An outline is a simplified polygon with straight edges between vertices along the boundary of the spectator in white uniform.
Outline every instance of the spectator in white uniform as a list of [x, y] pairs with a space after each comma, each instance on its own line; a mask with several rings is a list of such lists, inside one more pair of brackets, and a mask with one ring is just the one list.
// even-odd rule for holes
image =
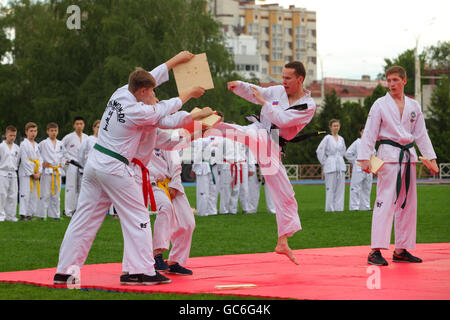
[[[359, 138], [353, 142], [347, 150], [345, 154], [345, 158], [352, 163], [352, 173], [350, 185], [349, 198], [349, 211], [364, 210], [371, 210], [370, 200], [371, 194], [373, 177], [372, 173], [369, 173], [362, 171], [361, 167], [356, 163], [358, 154], [357, 154], [359, 146], [361, 139]], [[359, 132], [361, 138], [364, 131], [364, 126], [362, 126]], [[375, 155], [375, 149], [374, 152]]]
[[38, 216], [42, 219], [46, 219], [47, 217], [58, 220], [60, 219], [60, 204], [61, 182], [61, 175], [64, 173], [62, 168], [65, 162], [65, 149], [61, 141], [57, 139], [59, 128], [57, 124], [52, 122], [47, 125], [47, 129], [46, 132], [49, 137], [39, 143], [39, 148], [43, 163], [42, 162], [43, 171], [40, 178], [41, 182], [41, 190], [40, 205], [38, 211]]
[[325, 178], [326, 196], [325, 211], [344, 211], [345, 189], [345, 178], [346, 166], [343, 158], [346, 150], [345, 140], [338, 134], [340, 129], [340, 121], [336, 119], [332, 119], [329, 123], [329, 126], [331, 134], [325, 136], [319, 145], [316, 151], [318, 159], [322, 166]]
[[33, 122], [28, 122], [25, 126], [26, 139], [24, 139], [20, 145], [20, 149], [19, 153], [20, 161], [18, 172], [19, 176], [19, 214], [21, 220], [31, 220], [33, 216], [37, 216], [37, 207], [40, 195], [40, 177], [42, 170], [42, 161], [39, 150], [38, 144], [35, 140], [38, 132], [38, 126]]
[[65, 197], [64, 214], [69, 217], [73, 216], [77, 207], [78, 198], [79, 196], [82, 176], [79, 167], [69, 162], [78, 160], [79, 149], [83, 141], [89, 137], [83, 133], [85, 125], [84, 117], [76, 116], [73, 123], [74, 131], [71, 133], [66, 135], [62, 140], [63, 145], [66, 151], [66, 155], [65, 155], [67, 162], [65, 184]]
[[13, 126], [6, 126], [5, 135], [6, 140], [0, 143], [0, 221], [8, 221], [17, 222], [16, 214], [17, 208], [18, 185], [17, 172], [19, 164], [19, 146], [14, 143], [17, 135], [17, 129]]

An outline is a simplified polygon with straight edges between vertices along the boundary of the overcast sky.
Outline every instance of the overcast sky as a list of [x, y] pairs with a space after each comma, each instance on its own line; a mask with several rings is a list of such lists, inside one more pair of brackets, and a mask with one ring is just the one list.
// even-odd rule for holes
[[[292, 5], [309, 10], [316, 11], [317, 25], [318, 71], [318, 78], [321, 79], [320, 57], [322, 57], [324, 77], [335, 77], [353, 79], [360, 79], [363, 74], [370, 75], [372, 79], [376, 78], [377, 74], [383, 71], [384, 58], [394, 58], [404, 51], [415, 47], [416, 37], [419, 36], [419, 53], [425, 47], [437, 44], [438, 41], [450, 41], [450, 0], [378, 0], [374, 1], [362, 0], [280, 0], [276, 1], [266, 0], [265, 3], [278, 3], [285, 7]], [[428, 25], [434, 19], [434, 23]]]

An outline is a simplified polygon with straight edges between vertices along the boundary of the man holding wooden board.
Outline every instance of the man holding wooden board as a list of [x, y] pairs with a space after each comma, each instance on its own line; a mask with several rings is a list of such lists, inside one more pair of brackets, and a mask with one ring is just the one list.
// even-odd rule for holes
[[388, 265], [387, 261], [381, 255], [381, 249], [389, 249], [393, 219], [395, 215], [395, 249], [393, 255], [393, 262], [409, 262], [418, 263], [423, 261], [410, 254], [407, 249], [414, 250], [416, 245], [417, 198], [416, 187], [416, 164], [418, 160], [414, 146], [415, 141], [420, 151], [427, 159], [431, 159], [430, 164], [436, 168], [436, 155], [426, 129], [424, 118], [420, 106], [416, 101], [404, 95], [404, 87], [407, 81], [405, 69], [398, 66], [393, 66], [386, 71], [386, 76], [389, 92], [374, 103], [370, 110], [358, 152], [358, 160], [363, 171], [372, 171], [372, 164], [370, 160], [376, 141], [380, 140], [380, 146], [376, 155], [385, 163], [378, 172], [377, 195], [373, 213], [371, 239], [371, 251], [368, 257], [368, 263], [375, 265]]

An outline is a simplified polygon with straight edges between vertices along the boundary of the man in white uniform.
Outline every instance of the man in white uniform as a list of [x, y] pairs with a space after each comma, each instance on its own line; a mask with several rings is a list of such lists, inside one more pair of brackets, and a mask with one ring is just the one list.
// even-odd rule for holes
[[91, 150], [92, 150], [98, 139], [98, 133], [100, 125], [100, 120], [95, 120], [92, 127], [93, 131], [93, 134], [83, 141], [80, 147], [78, 155], [78, 163], [84, 168], [88, 158], [88, 156]]
[[65, 162], [65, 154], [66, 152], [61, 141], [57, 139], [58, 131], [58, 125], [55, 123], [49, 123], [47, 126], [47, 131], [48, 138], [39, 143], [39, 149], [43, 163], [42, 162], [43, 170], [40, 180], [41, 180], [41, 189], [40, 206], [38, 210], [38, 215], [41, 219], [45, 219], [47, 216], [54, 219], [60, 219], [60, 201], [61, 179], [63, 172], [62, 168]]
[[239, 155], [236, 151], [237, 143], [229, 139], [223, 139], [223, 159], [220, 170], [220, 191], [219, 214], [237, 214], [239, 192], [241, 184], [241, 180], [240, 176], [242, 172], [239, 160]]
[[329, 124], [331, 134], [325, 136], [319, 145], [316, 151], [317, 157], [323, 168], [325, 179], [326, 195], [325, 212], [344, 211], [345, 189], [345, 177], [346, 167], [343, 156], [344, 156], [346, 150], [345, 141], [338, 133], [340, 128], [340, 120], [332, 119]]
[[[217, 214], [217, 209], [213, 212], [209, 211], [212, 209], [209, 204], [214, 194], [213, 176], [212, 165], [210, 164], [211, 156], [211, 149], [210, 144], [214, 137], [210, 137], [206, 138], [201, 138], [196, 140], [192, 143], [194, 150], [194, 161], [192, 165], [192, 171], [196, 177], [196, 203], [197, 215], [201, 216], [205, 216], [213, 214]], [[214, 175], [214, 182], [216, 182], [215, 177]]]
[[[372, 182], [373, 178], [372, 173], [363, 172], [361, 168], [357, 163], [357, 154], [359, 146], [361, 139], [359, 138], [354, 141], [346, 151], [344, 156], [347, 160], [352, 163], [352, 173], [350, 185], [349, 210], [353, 211], [358, 210], [371, 210], [370, 199], [372, 186]], [[364, 130], [364, 126], [360, 130], [360, 137], [362, 137]], [[375, 149], [374, 152], [375, 155]]]
[[398, 66], [393, 66], [386, 71], [386, 75], [389, 91], [385, 96], [376, 100], [370, 110], [358, 152], [358, 160], [362, 165], [362, 169], [367, 172], [371, 169], [369, 160], [375, 146], [376, 140], [381, 141], [377, 153], [378, 157], [385, 162], [384, 166], [378, 171], [377, 194], [373, 212], [371, 238], [371, 251], [368, 257], [368, 263], [376, 265], [388, 265], [387, 261], [381, 255], [381, 249], [389, 249], [393, 220], [395, 216], [395, 249], [393, 255], [393, 262], [422, 262], [422, 260], [410, 254], [407, 250], [415, 249], [416, 241], [417, 206], [416, 171], [417, 154], [413, 145], [415, 142], [423, 156], [436, 164], [436, 155], [426, 129], [424, 117], [419, 104], [404, 94], [404, 87], [407, 81], [405, 69]]
[[[228, 89], [247, 100], [262, 105], [259, 121], [255, 120], [253, 124], [246, 127], [234, 126], [237, 130], [252, 132], [257, 138], [257, 142], [268, 141], [270, 146], [270, 132], [274, 124], [279, 130], [279, 136], [287, 140], [291, 139], [311, 121], [316, 108], [314, 101], [311, 97], [310, 92], [303, 88], [303, 83], [306, 73], [302, 63], [297, 61], [286, 64], [283, 70], [283, 84], [264, 88], [240, 81], [233, 81], [228, 83]], [[284, 167], [281, 162], [279, 151], [271, 155], [271, 165], [275, 166], [276, 171], [266, 175], [263, 169], [266, 183], [275, 205], [278, 230], [278, 241], [274, 252], [287, 255], [294, 263], [298, 263], [288, 244], [287, 238], [302, 229], [298, 213], [298, 207], [294, 191]], [[263, 159], [257, 158], [258, 163], [264, 163]]]
[[69, 162], [73, 160], [77, 161], [79, 149], [83, 141], [87, 139], [87, 135], [83, 133], [85, 122], [82, 117], [75, 117], [73, 125], [75, 131], [67, 135], [62, 139], [62, 143], [66, 151], [65, 157], [67, 161], [66, 177], [65, 184], [65, 201], [64, 211], [65, 215], [71, 217], [75, 212], [80, 191], [81, 181], [81, 173], [78, 167]]
[[18, 188], [17, 173], [19, 162], [19, 146], [14, 143], [17, 133], [17, 129], [12, 126], [7, 126], [5, 132], [5, 136], [6, 140], [0, 143], [0, 221], [11, 221], [16, 222], [17, 220], [16, 216]]
[[19, 214], [21, 220], [31, 220], [33, 215], [37, 215], [37, 206], [40, 195], [40, 180], [39, 180], [42, 170], [42, 161], [37, 143], [34, 138], [37, 136], [38, 128], [36, 124], [32, 122], [28, 122], [25, 127], [25, 133], [27, 138], [22, 141], [19, 153], [20, 161], [18, 173], [19, 175]]
[[203, 88], [195, 87], [176, 98], [158, 102], [152, 89], [169, 79], [168, 71], [178, 64], [188, 61], [194, 57], [192, 53], [183, 51], [149, 73], [139, 67], [130, 74], [128, 84], [116, 90], [110, 99], [101, 120], [98, 141], [90, 155], [84, 169], [82, 186], [76, 215], [72, 218], [61, 245], [58, 265], [54, 280], [55, 285], [80, 282], [77, 273], [84, 263], [96, 234], [105, 217], [105, 213], [112, 202], [120, 217], [124, 242], [124, 259], [127, 263], [127, 274], [120, 275], [120, 283], [131, 285], [147, 285], [169, 283], [169, 279], [155, 272], [154, 265], [150, 219], [147, 208], [143, 205], [144, 201], [142, 190], [133, 176], [134, 172], [129, 166], [136, 153], [144, 126], [155, 125], [164, 117], [179, 110], [183, 104], [192, 98], [197, 98], [205, 92]]

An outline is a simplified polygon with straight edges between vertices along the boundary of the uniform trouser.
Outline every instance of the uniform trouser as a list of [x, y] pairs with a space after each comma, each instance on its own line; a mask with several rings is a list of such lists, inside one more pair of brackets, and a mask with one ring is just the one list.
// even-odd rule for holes
[[74, 213], [77, 207], [78, 198], [80, 193], [80, 188], [82, 175], [79, 172], [79, 168], [71, 164], [69, 164], [67, 168], [66, 174], [65, 189], [65, 214], [68, 216], [72, 216]]
[[274, 214], [276, 214], [276, 211], [275, 206], [270, 193], [265, 183], [264, 185], [265, 195], [266, 207], [268, 212]]
[[[186, 195], [178, 192], [173, 202], [169, 199], [164, 191], [154, 186], [153, 190], [158, 211], [154, 224], [153, 247], [156, 249], [161, 249], [168, 250], [171, 242], [173, 244], [169, 254], [169, 261], [177, 262], [181, 264], [186, 264], [189, 258], [192, 240], [192, 235], [195, 228], [195, 220], [193, 215]], [[181, 202], [185, 203], [178, 208], [174, 207]]]
[[[222, 165], [220, 182], [221, 184], [220, 195], [219, 212], [222, 214], [237, 214], [238, 206], [239, 189], [241, 184], [239, 178], [236, 184], [234, 184], [234, 176], [231, 175], [231, 166], [227, 162]], [[231, 184], [233, 180], [233, 185]]]
[[67, 274], [70, 269], [75, 267], [81, 269], [86, 259], [96, 234], [102, 223], [111, 204], [117, 209], [122, 229], [124, 245], [124, 269], [131, 274], [144, 273], [150, 275], [155, 275], [152, 241], [152, 234], [149, 214], [144, 202], [142, 189], [132, 176], [116, 176], [93, 169], [88, 162], [84, 170], [80, 195], [77, 210], [70, 222], [61, 245], [57, 273]]
[[[58, 183], [56, 175], [54, 177], [54, 195], [51, 191], [52, 178], [52, 174], [42, 174], [40, 178], [40, 190], [41, 194], [40, 199], [38, 211], [37, 215], [42, 218], [46, 217], [48, 212], [48, 217], [53, 218], [60, 218], [60, 190], [58, 190]], [[61, 182], [61, 177], [59, 177], [59, 186]]]
[[0, 221], [9, 220], [15, 220], [17, 207], [18, 182], [16, 176], [8, 175], [10, 176], [0, 176]]
[[37, 180], [33, 180], [33, 189], [31, 190], [30, 180], [30, 176], [19, 176], [19, 214], [22, 216], [26, 216], [30, 217], [37, 214], [38, 197], [37, 188]]
[[242, 209], [245, 213], [249, 211], [249, 203], [248, 205], [249, 199], [249, 192], [248, 179], [249, 179], [248, 172], [248, 164], [246, 163], [242, 163], [242, 181], [239, 192], [239, 199]]
[[324, 173], [325, 178], [326, 196], [325, 211], [344, 211], [345, 187], [345, 171], [334, 171], [336, 172]]
[[378, 173], [377, 190], [377, 195], [374, 207], [372, 221], [371, 248], [389, 249], [393, 219], [395, 218], [394, 226], [395, 232], [395, 248], [400, 249], [415, 249], [416, 243], [417, 203], [416, 176], [416, 164], [412, 162], [411, 167], [410, 185], [408, 192], [406, 205], [403, 210], [401, 207], [406, 195], [405, 180], [405, 172], [406, 164], [402, 163], [402, 185], [398, 200], [396, 203], [396, 182], [399, 165], [398, 163], [385, 163]]
[[217, 208], [217, 204], [220, 185], [220, 178], [218, 165], [216, 165], [212, 166], [212, 168], [213, 173], [214, 177], [214, 182], [212, 179], [212, 175], [209, 183], [210, 185], [210, 194], [208, 202], [208, 209], [209, 215], [217, 215], [218, 210]]
[[[258, 208], [260, 195], [261, 186], [261, 182], [257, 178], [256, 174], [248, 177], [248, 188], [249, 192], [248, 203], [248, 213], [256, 213]], [[274, 214], [276, 213], [275, 206], [273, 202], [267, 187], [265, 183], [264, 186], [266, 206], [267, 211]]]
[[353, 169], [350, 185], [349, 206], [349, 210], [371, 210], [370, 201], [371, 192], [372, 186], [372, 174], [368, 174], [362, 171], [356, 171]]
[[266, 197], [269, 192], [274, 204], [276, 213], [276, 218], [278, 230], [278, 236], [291, 236], [296, 232], [302, 229], [298, 212], [298, 206], [292, 185], [287, 175], [285, 168], [279, 160], [278, 172], [271, 174], [264, 175], [265, 181], [265, 187], [267, 188]]
[[200, 216], [206, 216], [211, 214], [210, 209], [209, 203], [211, 195], [210, 190], [211, 173], [204, 175], [196, 175], [196, 198], [197, 214]]

